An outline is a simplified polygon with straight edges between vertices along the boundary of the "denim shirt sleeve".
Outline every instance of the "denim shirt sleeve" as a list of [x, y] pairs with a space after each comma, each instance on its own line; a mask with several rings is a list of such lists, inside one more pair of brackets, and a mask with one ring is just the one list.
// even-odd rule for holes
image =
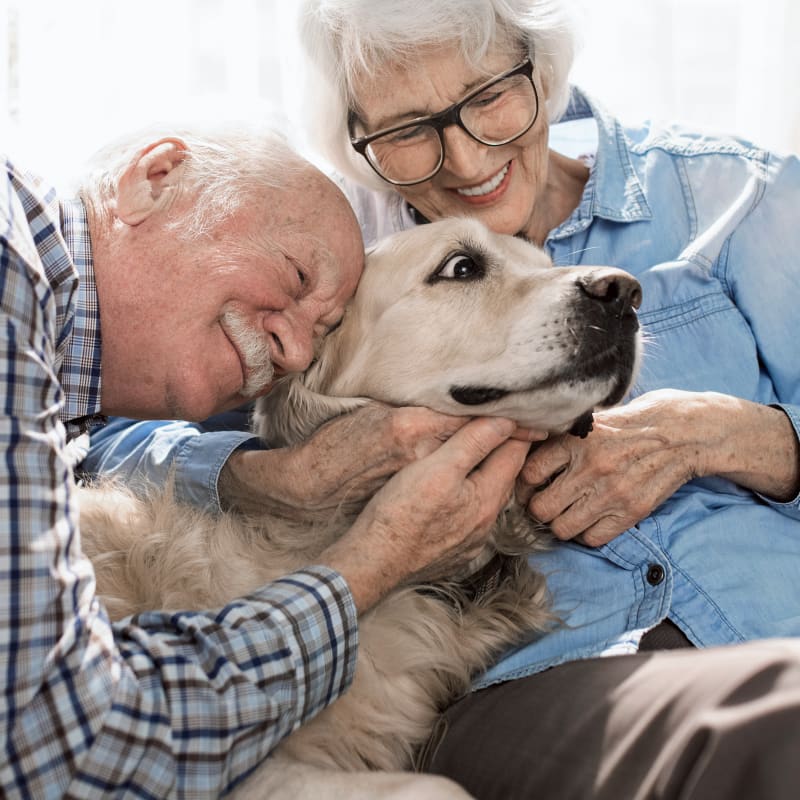
[[[750, 212], [731, 237], [726, 260], [721, 262], [723, 277], [735, 302], [749, 323], [755, 337], [760, 358], [779, 402], [773, 404], [787, 414], [800, 442], [800, 360], [797, 355], [796, 322], [800, 307], [800, 229], [797, 218], [800, 201], [800, 159], [795, 156], [782, 157], [771, 155], [764, 161], [762, 178]], [[782, 513], [800, 519], [800, 493], [792, 501], [780, 503], [765, 497], [761, 498]]]
[[[763, 495], [759, 495], [764, 501], [778, 510], [800, 520], [800, 492], [799, 492], [792, 500], [784, 502], [779, 502]], [[800, 406], [796, 404], [776, 404], [776, 407], [781, 408], [787, 415], [794, 428], [795, 434], [800, 444]]]
[[90, 450], [81, 465], [82, 472], [91, 475], [101, 475], [123, 479], [136, 490], [150, 485], [163, 486], [169, 477], [174, 476], [175, 495], [178, 500], [215, 513], [220, 511], [218, 479], [223, 466], [234, 451], [242, 447], [259, 447], [258, 437], [245, 431], [204, 431], [200, 425], [181, 421], [139, 421], [123, 418], [112, 418], [105, 427], [92, 432]]

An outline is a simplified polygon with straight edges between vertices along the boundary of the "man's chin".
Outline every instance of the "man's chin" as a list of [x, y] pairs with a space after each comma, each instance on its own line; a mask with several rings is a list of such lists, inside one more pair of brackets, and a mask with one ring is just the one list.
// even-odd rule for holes
[[277, 382], [277, 378], [276, 378], [251, 389], [245, 387], [243, 388], [239, 395], [239, 403], [251, 401], [263, 396], [270, 392]]

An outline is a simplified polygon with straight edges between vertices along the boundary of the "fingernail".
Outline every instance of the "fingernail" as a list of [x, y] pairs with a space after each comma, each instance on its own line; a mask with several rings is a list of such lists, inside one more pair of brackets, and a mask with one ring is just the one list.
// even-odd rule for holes
[[493, 423], [498, 433], [509, 436], [516, 430], [516, 423], [506, 418], [498, 417], [491, 417]]
[[548, 438], [549, 434], [547, 431], [518, 427], [515, 432], [515, 437], [529, 442], [542, 441]]

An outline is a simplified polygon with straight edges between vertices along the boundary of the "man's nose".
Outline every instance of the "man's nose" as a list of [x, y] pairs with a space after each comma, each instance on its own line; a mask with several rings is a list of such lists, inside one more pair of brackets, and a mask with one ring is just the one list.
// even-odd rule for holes
[[300, 372], [308, 368], [314, 356], [314, 322], [298, 308], [294, 308], [272, 313], [265, 319], [264, 328], [270, 340], [270, 353], [273, 364], [286, 372]]

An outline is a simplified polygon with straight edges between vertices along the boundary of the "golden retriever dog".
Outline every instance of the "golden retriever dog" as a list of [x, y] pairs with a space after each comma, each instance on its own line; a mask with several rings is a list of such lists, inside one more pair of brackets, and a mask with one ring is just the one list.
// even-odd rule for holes
[[[476, 221], [449, 219], [388, 238], [369, 253], [365, 273], [340, 325], [323, 341], [317, 360], [304, 375], [285, 378], [258, 406], [255, 423], [262, 436], [275, 447], [300, 442], [328, 420], [374, 400], [397, 405], [418, 405], [457, 415], [503, 415], [525, 426], [586, 434], [592, 409], [619, 402], [628, 390], [636, 370], [640, 346], [636, 314], [641, 288], [629, 274], [610, 268], [554, 268], [544, 253], [521, 239], [494, 234]], [[498, 519], [489, 547], [470, 573], [435, 585], [400, 587], [361, 619], [358, 667], [351, 691], [289, 737], [235, 793], [237, 798], [466, 798], [466, 792], [448, 780], [408, 772], [442, 708], [470, 690], [471, 680], [506, 650], [558, 624], [549, 608], [545, 580], [529, 568], [525, 555], [547, 543], [548, 534], [513, 503]], [[216, 608], [308, 563], [347, 528], [358, 508], [345, 508], [328, 521], [306, 521], [227, 514], [217, 518], [175, 504], [168, 490], [143, 501], [114, 486], [83, 489], [81, 504], [83, 546], [96, 568], [98, 589], [113, 619], [149, 609]]]

